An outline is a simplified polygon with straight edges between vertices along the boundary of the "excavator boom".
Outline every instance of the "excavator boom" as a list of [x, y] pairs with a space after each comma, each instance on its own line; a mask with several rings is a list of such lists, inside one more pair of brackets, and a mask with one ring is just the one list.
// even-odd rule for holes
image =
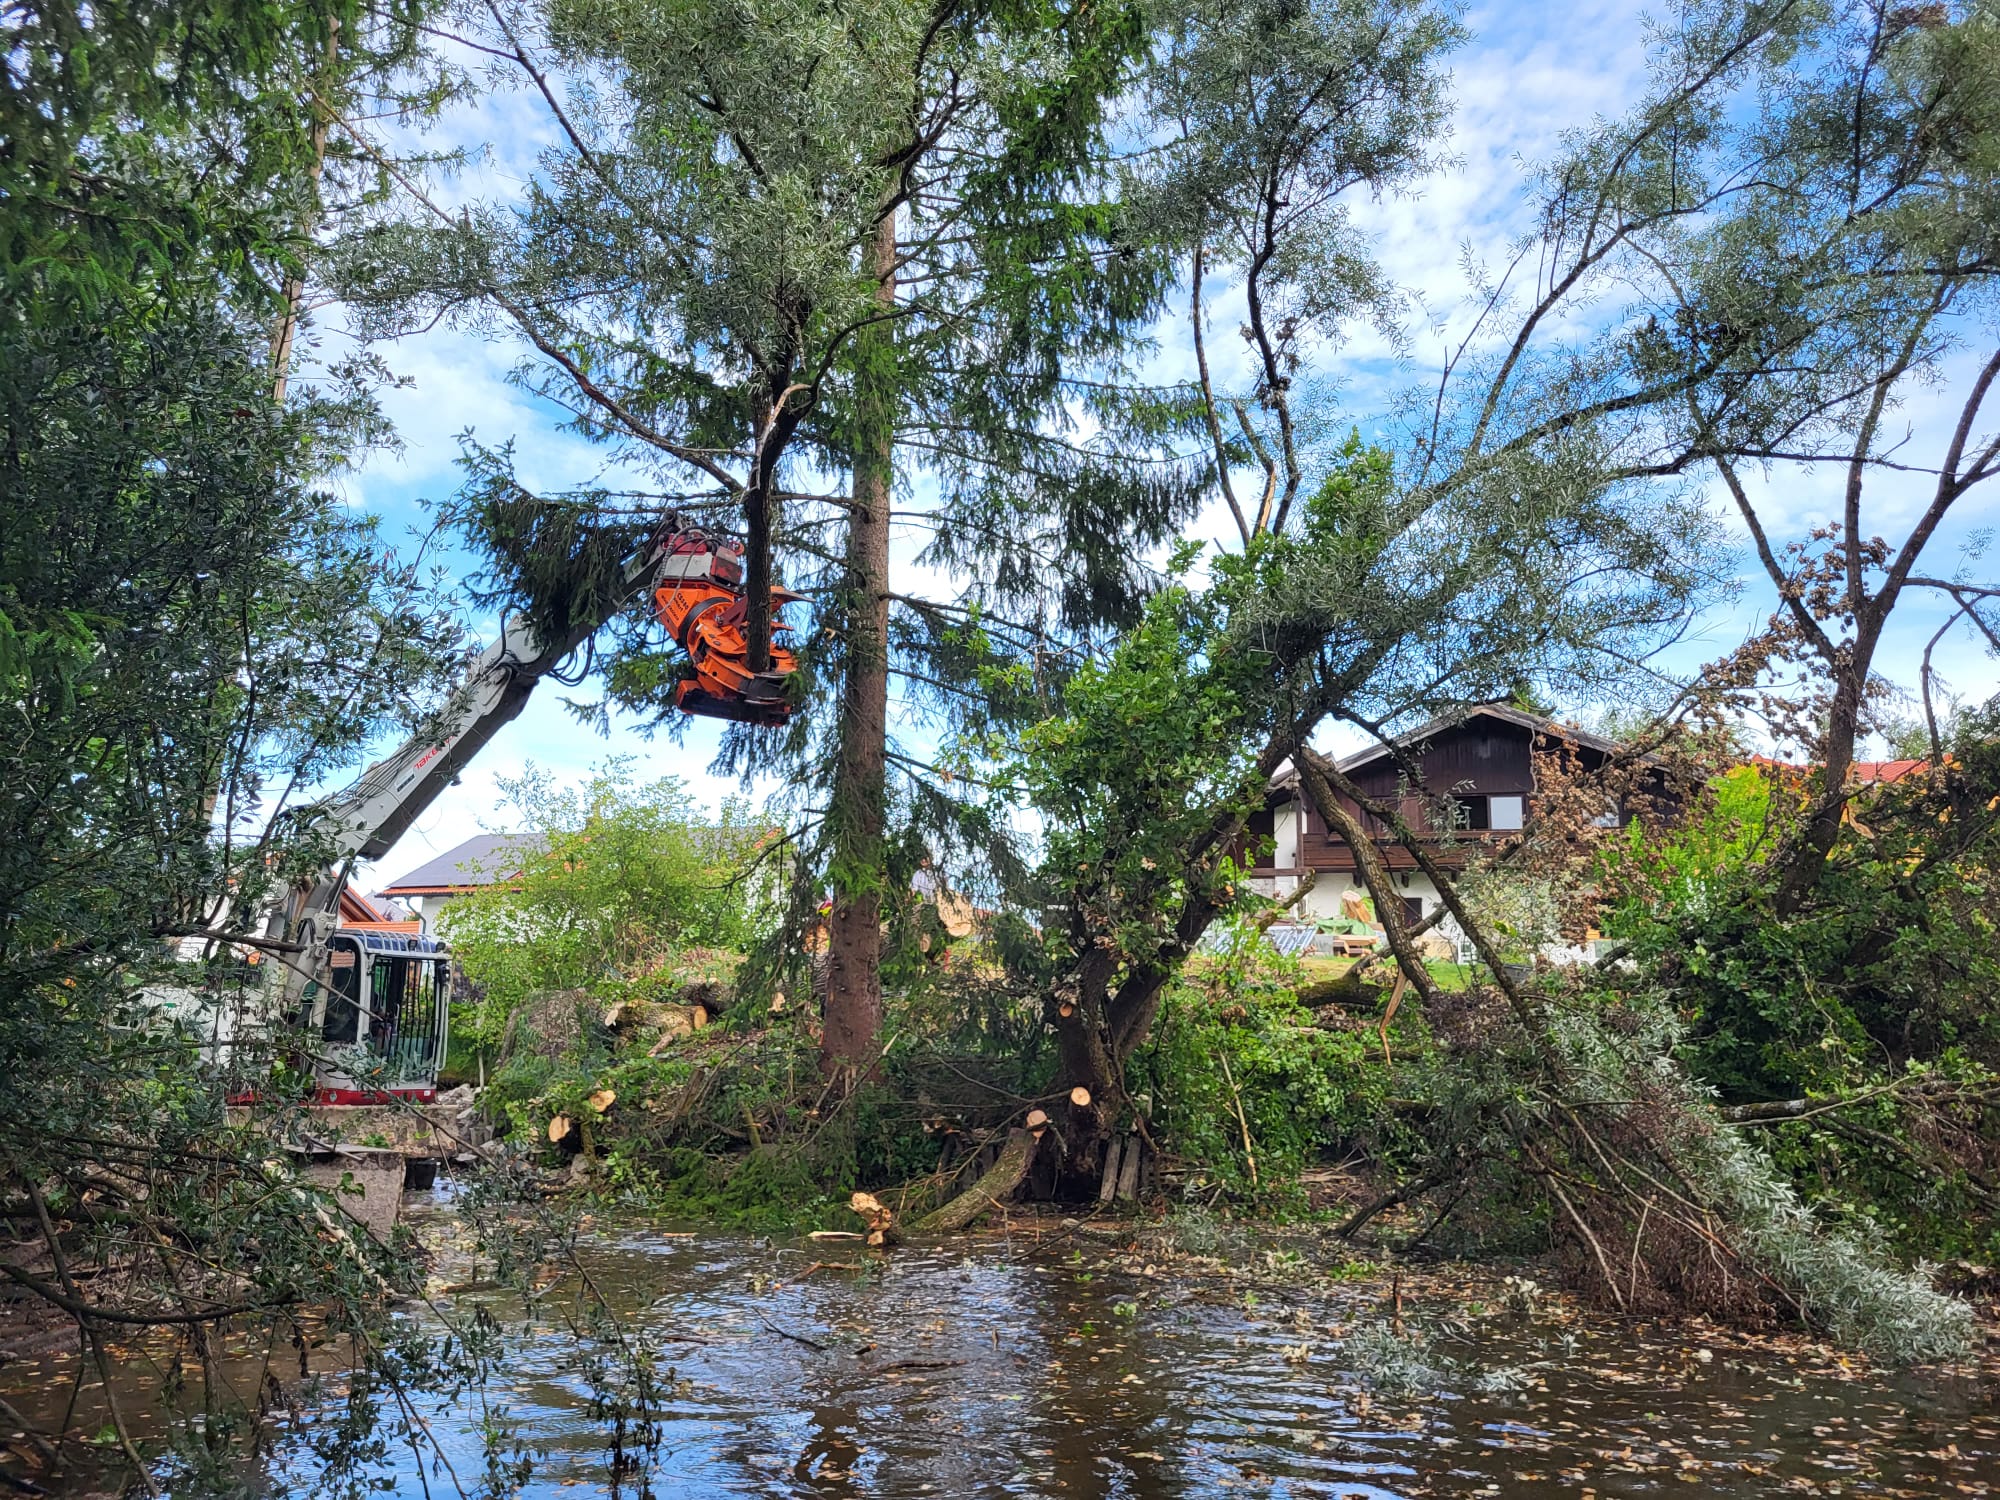
[[[448, 953], [434, 937], [388, 934], [340, 921], [340, 897], [353, 859], [382, 857], [505, 724], [519, 715], [536, 686], [616, 613], [650, 589], [657, 617], [688, 654], [690, 675], [675, 687], [674, 704], [684, 712], [762, 725], [782, 725], [794, 711], [785, 683], [797, 664], [790, 650], [774, 643], [766, 670], [750, 670], [742, 543], [710, 535], [676, 520], [624, 568], [624, 587], [605, 599], [600, 615], [577, 621], [561, 638], [546, 640], [519, 618], [504, 622], [500, 638], [476, 658], [430, 732], [369, 767], [351, 786], [311, 810], [331, 840], [331, 864], [313, 885], [296, 887], [264, 913], [265, 935], [299, 943], [302, 957], [275, 976], [266, 1016], [292, 1016], [317, 1031], [332, 1057], [345, 1051], [372, 1055], [369, 1076], [388, 1066], [396, 1076], [385, 1090], [332, 1060], [315, 1064], [321, 1104], [343, 1105], [430, 1096], [447, 1038]], [[774, 588], [773, 610], [800, 597]]]

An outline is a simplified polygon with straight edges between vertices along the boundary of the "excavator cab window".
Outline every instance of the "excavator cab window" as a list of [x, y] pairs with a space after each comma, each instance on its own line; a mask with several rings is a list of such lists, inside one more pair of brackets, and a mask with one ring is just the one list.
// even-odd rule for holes
[[369, 1050], [384, 1060], [393, 1076], [417, 1076], [432, 1073], [441, 1061], [443, 1026], [449, 994], [449, 962], [424, 956], [375, 955], [372, 975], [368, 1040]]
[[361, 976], [364, 959], [357, 945], [336, 939], [329, 945], [327, 990], [321, 1033], [323, 1040], [330, 1043], [353, 1043], [358, 1039], [361, 1013]]

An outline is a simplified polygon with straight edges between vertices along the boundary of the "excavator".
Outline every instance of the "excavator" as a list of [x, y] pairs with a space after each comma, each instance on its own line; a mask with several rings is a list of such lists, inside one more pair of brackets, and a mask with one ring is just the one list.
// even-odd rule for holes
[[504, 724], [518, 716], [536, 687], [619, 610], [649, 591], [655, 616], [688, 656], [683, 680], [676, 684], [672, 703], [684, 713], [776, 728], [795, 712], [786, 688], [797, 658], [777, 637], [788, 630], [776, 611], [802, 597], [773, 586], [770, 598], [773, 640], [768, 667], [753, 671], [749, 657], [743, 544], [672, 517], [624, 569], [624, 589], [606, 601], [602, 616], [579, 621], [559, 639], [544, 640], [523, 620], [508, 618], [497, 641], [476, 658], [431, 733], [370, 766], [349, 788], [308, 811], [331, 836], [330, 864], [317, 880], [294, 887], [264, 915], [264, 937], [296, 945], [291, 960], [268, 968], [283, 971], [283, 983], [265, 985], [257, 1015], [213, 1016], [213, 1041], [223, 1048], [276, 1019], [316, 1037], [315, 1103], [329, 1107], [431, 1102], [446, 1050], [451, 980], [449, 952], [443, 940], [400, 923], [343, 918], [343, 893], [352, 863], [382, 857]]

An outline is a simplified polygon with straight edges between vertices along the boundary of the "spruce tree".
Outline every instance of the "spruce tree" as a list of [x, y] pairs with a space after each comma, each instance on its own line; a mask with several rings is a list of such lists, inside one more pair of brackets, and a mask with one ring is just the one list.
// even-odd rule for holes
[[[524, 338], [535, 352], [522, 377], [656, 484], [644, 495], [524, 493], [502, 448], [478, 450], [458, 512], [495, 562], [496, 591], [555, 630], [587, 612], [612, 613], [620, 558], [671, 510], [743, 526], [754, 606], [782, 555], [789, 583], [815, 602], [796, 719], [786, 731], [731, 729], [722, 764], [745, 773], [776, 770], [797, 796], [812, 875], [832, 892], [826, 1040], [828, 1066], [867, 1070], [877, 1049], [884, 922], [896, 929], [923, 838], [963, 836], [963, 806], [889, 736], [891, 683], [902, 680], [920, 712], [977, 711], [978, 689], [946, 663], [972, 610], [1009, 609], [1024, 642], [1126, 616], [1146, 577], [1130, 556], [1172, 533], [1197, 499], [1200, 464], [1118, 463], [1124, 430], [1146, 433], [1102, 399], [1156, 304], [1163, 262], [1126, 234], [1105, 195], [1104, 111], [1142, 37], [1135, 13], [1119, 7], [964, 6], [881, 0], [831, 11], [712, 4], [503, 6], [495, 0], [478, 35], [547, 109], [559, 136], [520, 206], [451, 211], [412, 178], [397, 217], [347, 245], [346, 285], [383, 335], [444, 312]], [[676, 664], [638, 610], [624, 612], [596, 655], [616, 700], [663, 718]], [[918, 559], [943, 574], [942, 590], [896, 585], [890, 539], [899, 525], [928, 535]], [[1097, 408], [1094, 442], [1071, 431], [1084, 405]], [[801, 887], [802, 918], [819, 891]]]

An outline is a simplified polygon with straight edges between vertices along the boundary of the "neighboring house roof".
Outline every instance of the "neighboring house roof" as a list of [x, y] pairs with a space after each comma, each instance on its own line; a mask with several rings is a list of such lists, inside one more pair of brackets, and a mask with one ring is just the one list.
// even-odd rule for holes
[[[1855, 762], [1849, 767], [1848, 780], [1849, 785], [1893, 784], [1910, 776], [1927, 772], [1930, 767], [1929, 759], [1899, 759], [1879, 762]], [[1800, 763], [1779, 760], [1761, 755], [1754, 755], [1749, 758], [1749, 764], [1774, 771], [1804, 776], [1820, 769], [1819, 763]], [[1951, 758], [1947, 754], [1944, 764], [1951, 765]]]
[[380, 896], [370, 897], [348, 886], [343, 886], [339, 895], [339, 917], [344, 925], [372, 925], [410, 923], [415, 920], [411, 913], [394, 901]]
[[503, 883], [519, 873], [522, 855], [535, 849], [535, 841], [518, 834], [482, 834], [470, 839], [412, 871], [383, 890], [385, 896], [459, 894]]
[[[1394, 738], [1394, 747], [1404, 747], [1422, 743], [1443, 731], [1464, 726], [1479, 718], [1491, 718], [1607, 753], [1615, 752], [1619, 747], [1616, 742], [1569, 724], [1509, 706], [1487, 704], [1441, 716]], [[1344, 773], [1391, 754], [1390, 746], [1377, 745], [1363, 749], [1337, 761], [1338, 768]]]
[[1899, 759], [1885, 762], [1857, 762], [1850, 769], [1850, 781], [1867, 784], [1884, 784], [1897, 782], [1909, 776], [1927, 771], [1930, 763], [1925, 759]]

